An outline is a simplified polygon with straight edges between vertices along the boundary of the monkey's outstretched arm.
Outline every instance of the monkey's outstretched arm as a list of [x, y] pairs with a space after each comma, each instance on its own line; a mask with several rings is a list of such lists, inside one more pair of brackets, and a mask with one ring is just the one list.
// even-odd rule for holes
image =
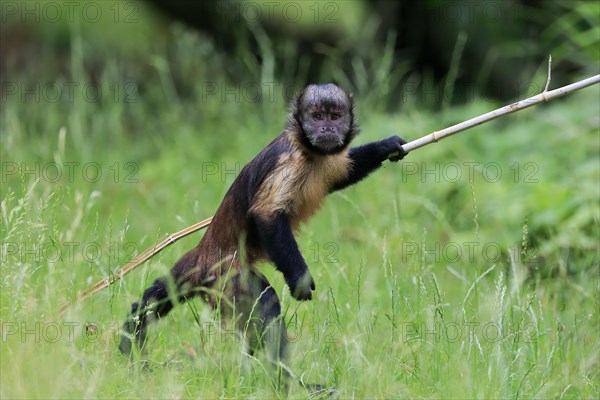
[[[392, 137], [379, 141], [352, 148], [349, 151], [349, 156], [351, 160], [351, 165], [348, 176], [345, 180], [336, 183], [331, 190], [331, 192], [343, 189], [354, 184], [368, 176], [372, 172], [380, 167], [385, 160], [397, 161], [403, 158], [404, 154], [401, 146], [407, 142], [397, 136]], [[400, 152], [398, 156], [390, 158], [389, 155], [395, 152]]]
[[301, 300], [308, 300], [312, 299], [312, 292], [315, 288], [315, 284], [293, 234], [288, 218], [285, 214], [279, 213], [269, 219], [255, 215], [253, 218], [257, 228], [261, 243], [270, 259], [278, 270], [283, 273], [286, 282], [294, 298]]

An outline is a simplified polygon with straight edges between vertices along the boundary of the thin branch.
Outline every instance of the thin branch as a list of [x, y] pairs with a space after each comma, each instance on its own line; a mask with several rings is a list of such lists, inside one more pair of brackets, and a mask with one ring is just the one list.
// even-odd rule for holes
[[600, 74], [551, 91], [545, 91], [537, 95], [503, 107], [439, 131], [437, 131], [403, 145], [403, 148], [406, 153], [440, 140], [457, 133], [474, 127], [505, 115], [528, 108], [543, 102], [547, 102], [563, 96], [570, 93], [595, 84], [600, 83]]
[[[157, 254], [165, 248], [182, 238], [192, 233], [205, 228], [210, 225], [213, 217], [210, 217], [164, 238], [142, 252], [115, 273], [99, 281], [89, 288], [78, 293], [76, 303], [94, 294], [118, 281], [125, 275], [138, 266]], [[71, 303], [64, 303], [59, 312], [63, 313]]]
[[547, 79], [545, 87], [542, 93], [546, 93], [548, 91], [551, 80], [551, 74], [552, 56], [550, 55], [549, 54]]
[[[544, 91], [537, 95], [506, 106], [471, 119], [442, 130], [433, 132], [416, 140], [407, 143], [402, 147], [406, 153], [425, 146], [457, 133], [495, 119], [501, 116], [525, 109], [544, 101], [546, 102], [600, 82], [600, 74], [548, 92], [550, 80], [551, 57], [549, 57], [548, 76]], [[113, 274], [99, 281], [91, 287], [78, 293], [76, 303], [111, 285], [138, 266], [176, 241], [190, 234], [208, 227], [212, 221], [211, 217], [177, 232], [154, 244]], [[61, 313], [65, 311], [72, 303], [66, 303], [61, 308]]]

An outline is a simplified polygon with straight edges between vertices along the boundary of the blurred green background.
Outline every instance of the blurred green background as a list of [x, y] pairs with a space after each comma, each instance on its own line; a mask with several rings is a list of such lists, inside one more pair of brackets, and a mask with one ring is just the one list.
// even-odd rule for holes
[[[105, 1], [5, 1], [0, 4], [0, 106], [2, 243], [0, 309], [0, 398], [150, 397], [155, 398], [281, 398], [258, 358], [250, 375], [241, 374], [241, 340], [198, 300], [179, 307], [150, 332], [149, 372], [130, 365], [116, 350], [118, 326], [143, 289], [201, 239], [197, 233], [168, 248], [117, 284], [60, 314], [59, 306], [96, 281], [107, 276], [163, 236], [211, 216], [239, 170], [284, 129], [288, 100], [309, 82], [335, 82], [354, 93], [362, 132], [355, 143], [364, 143], [397, 134], [409, 141], [543, 90], [549, 53], [554, 58], [551, 89], [600, 72], [600, 3], [593, 1], [261, 1]], [[317, 284], [316, 298], [307, 304], [292, 300], [281, 276], [268, 264], [261, 267], [282, 299], [292, 345], [289, 368], [306, 381], [336, 387], [340, 398], [597, 398], [599, 390], [600, 223], [600, 89], [597, 85], [564, 98], [494, 121], [413, 153], [397, 164], [388, 164], [359, 185], [332, 196], [297, 238]], [[298, 385], [290, 387], [290, 397], [307, 397]]]

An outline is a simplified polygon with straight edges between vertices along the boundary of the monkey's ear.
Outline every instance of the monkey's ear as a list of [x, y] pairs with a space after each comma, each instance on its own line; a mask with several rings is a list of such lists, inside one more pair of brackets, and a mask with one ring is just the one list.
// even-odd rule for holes
[[290, 102], [289, 106], [288, 123], [288, 127], [300, 127], [299, 109], [300, 99], [303, 93], [303, 91], [293, 97]]
[[297, 119], [299, 116], [299, 108], [306, 90], [306, 88], [295, 95], [290, 102], [289, 109], [289, 111], [290, 115]]
[[295, 115], [293, 116], [297, 115], [298, 111], [299, 98], [300, 94], [296, 94], [291, 100], [289, 104], [289, 110], [290, 114]]
[[354, 120], [354, 115], [356, 111], [356, 106], [355, 108], [353, 93], [348, 93], [348, 98], [350, 114]]

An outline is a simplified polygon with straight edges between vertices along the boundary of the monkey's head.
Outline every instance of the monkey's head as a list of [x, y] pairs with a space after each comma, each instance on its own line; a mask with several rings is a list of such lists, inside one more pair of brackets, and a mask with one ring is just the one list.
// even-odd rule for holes
[[334, 84], [323, 84], [321, 85], [309, 85], [292, 101], [289, 122], [289, 127], [295, 130], [303, 144], [309, 149], [319, 154], [335, 154], [346, 148], [359, 131], [354, 119], [353, 97]]

